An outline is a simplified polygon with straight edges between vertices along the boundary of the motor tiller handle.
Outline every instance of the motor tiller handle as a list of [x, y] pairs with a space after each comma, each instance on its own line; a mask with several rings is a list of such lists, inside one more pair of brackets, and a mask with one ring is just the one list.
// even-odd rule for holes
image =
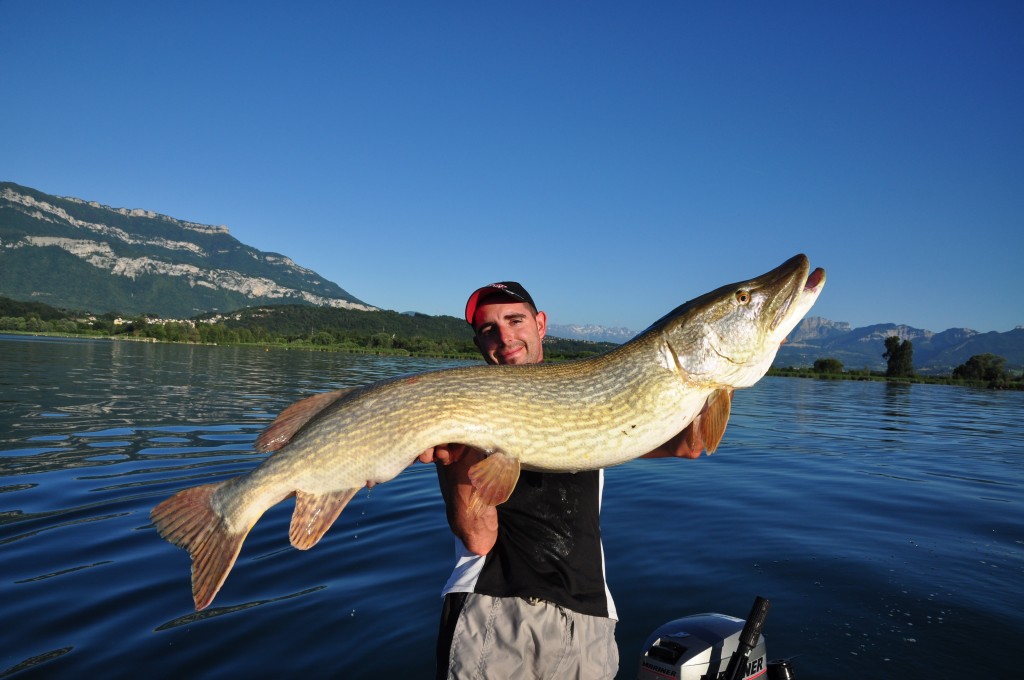
[[740, 634], [737, 648], [731, 657], [724, 676], [725, 680], [739, 680], [744, 677], [744, 671], [747, 665], [748, 657], [760, 638], [761, 632], [770, 607], [770, 600], [757, 596], [744, 626]]

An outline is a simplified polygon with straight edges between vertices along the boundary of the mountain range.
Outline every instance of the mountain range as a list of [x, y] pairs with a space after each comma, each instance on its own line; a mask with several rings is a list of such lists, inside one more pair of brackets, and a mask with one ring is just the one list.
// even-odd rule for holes
[[194, 223], [139, 209], [114, 208], [75, 198], [54, 196], [4, 181], [0, 185], [0, 294], [14, 299], [43, 302], [52, 306], [99, 312], [115, 311], [127, 314], [154, 313], [166, 317], [187, 318], [210, 310], [230, 311], [247, 306], [271, 303], [302, 303], [320, 306], [376, 310], [311, 270], [303, 268], [284, 255], [257, 250], [233, 238], [226, 227]]
[[[914, 368], [922, 373], [948, 375], [955, 367], [964, 363], [972, 356], [989, 353], [1006, 358], [1006, 368], [1017, 371], [1024, 370], [1024, 326], [1005, 333], [994, 332], [982, 333], [967, 328], [949, 329], [938, 333], [897, 324], [880, 324], [852, 329], [848, 323], [831, 321], [820, 317], [808, 317], [800, 322], [780, 349], [773, 364], [777, 367], [811, 367], [817, 359], [832, 358], [841, 361], [846, 369], [886, 370], [885, 340], [892, 335], [912, 342]], [[548, 325], [549, 334], [560, 337], [620, 343], [628, 340], [636, 333], [624, 328], [607, 329], [599, 326]]]
[[881, 370], [887, 365], [883, 357], [886, 338], [893, 336], [912, 342], [914, 368], [922, 373], [947, 374], [974, 355], [993, 354], [1006, 358], [1006, 368], [1018, 371], [1024, 369], [1024, 325], [1007, 332], [993, 332], [981, 333], [967, 328], [953, 328], [938, 333], [897, 324], [880, 324], [851, 329], [848, 323], [830, 321], [819, 317], [810, 317], [801, 321], [780, 350], [774, 363], [775, 366], [809, 366], [818, 358], [835, 358], [842, 362], [845, 368]]
[[[369, 311], [380, 311], [315, 272], [302, 267], [284, 255], [255, 249], [232, 237], [227, 228], [181, 220], [142, 209], [115, 208], [76, 198], [55, 196], [9, 182], [0, 182], [0, 295], [17, 300], [43, 302], [51, 306], [99, 313], [114, 311], [129, 315], [147, 313], [173, 318], [189, 318], [211, 312], [228, 312], [257, 305], [294, 303]], [[818, 358], [836, 358], [849, 369], [884, 369], [884, 339], [894, 335], [912, 342], [914, 367], [922, 372], [948, 372], [974, 355], [990, 353], [1005, 357], [1008, 369], [1024, 369], [1024, 326], [1005, 333], [981, 333], [968, 329], [950, 329], [938, 333], [896, 324], [881, 324], [853, 329], [846, 323], [815, 317], [802, 320], [778, 353], [775, 366], [809, 366]], [[627, 328], [550, 324], [548, 333], [554, 337], [620, 343], [636, 334]]]

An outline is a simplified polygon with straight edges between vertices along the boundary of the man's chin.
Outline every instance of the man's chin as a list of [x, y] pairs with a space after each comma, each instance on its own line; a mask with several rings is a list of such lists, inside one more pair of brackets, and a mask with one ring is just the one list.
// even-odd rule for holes
[[515, 365], [527, 363], [528, 357], [528, 353], [524, 350], [519, 350], [506, 355], [501, 355], [498, 357], [498, 363], [506, 365]]

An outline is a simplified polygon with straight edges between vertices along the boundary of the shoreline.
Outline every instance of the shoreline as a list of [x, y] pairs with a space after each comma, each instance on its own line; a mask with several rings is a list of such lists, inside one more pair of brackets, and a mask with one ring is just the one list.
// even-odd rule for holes
[[[350, 354], [476, 361], [480, 357], [475, 354], [445, 354], [417, 352], [402, 349], [362, 348], [353, 346], [319, 345], [308, 342], [218, 343], [161, 340], [156, 338], [119, 335], [99, 335], [58, 332], [0, 331], [0, 335], [136, 342], [215, 347], [248, 347], [291, 351], [334, 352]], [[993, 382], [981, 380], [971, 381], [954, 379], [950, 376], [932, 375], [919, 375], [895, 378], [872, 372], [819, 373], [810, 368], [782, 368], [770, 367], [765, 376], [827, 380], [841, 380], [883, 382], [895, 384], [927, 384], [980, 389], [1019, 391], [1024, 390], [1024, 377], [1016, 376], [1007, 381]], [[553, 361], [569, 361], [585, 357], [569, 357]]]

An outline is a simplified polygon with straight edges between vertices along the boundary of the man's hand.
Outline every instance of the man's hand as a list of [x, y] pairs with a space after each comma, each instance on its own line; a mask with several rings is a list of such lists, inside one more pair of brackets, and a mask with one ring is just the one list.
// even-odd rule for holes
[[452, 531], [463, 543], [469, 551], [479, 555], [485, 555], [491, 550], [497, 538], [498, 517], [494, 506], [484, 506], [481, 510], [470, 510], [474, 489], [468, 475], [470, 469], [484, 458], [484, 454], [479, 450], [459, 444], [448, 444], [427, 449], [418, 458], [421, 462], [436, 462], [440, 489], [446, 503], [447, 518]]
[[465, 453], [467, 446], [460, 444], [446, 444], [427, 449], [418, 456], [418, 460], [423, 463], [439, 463], [446, 466], [459, 461]]
[[699, 418], [682, 431], [654, 450], [641, 457], [645, 458], [676, 457], [695, 459], [699, 457], [704, 448], [704, 444], [700, 433]]

